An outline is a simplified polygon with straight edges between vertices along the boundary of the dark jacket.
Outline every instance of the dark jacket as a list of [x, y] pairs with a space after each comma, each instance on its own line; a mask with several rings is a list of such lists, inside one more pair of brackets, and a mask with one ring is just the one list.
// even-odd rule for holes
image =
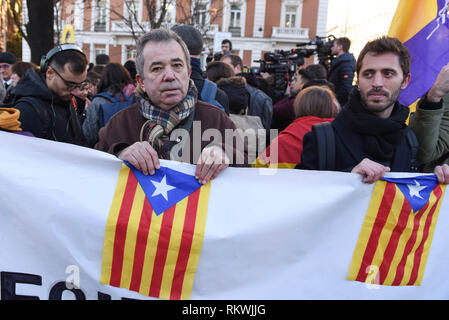
[[262, 91], [252, 86], [247, 84], [246, 89], [250, 96], [250, 100], [249, 104], [248, 115], [259, 116], [265, 129], [269, 130], [271, 128], [271, 124], [272, 116], [273, 112], [272, 99]]
[[71, 105], [71, 101], [65, 101], [52, 93], [47, 86], [44, 78], [37, 69], [29, 69], [16, 86], [16, 101], [15, 108], [20, 109], [20, 116], [19, 120], [23, 130], [31, 132], [34, 136], [45, 139], [69, 143], [85, 146], [86, 142], [80, 125], [76, 111]]
[[[192, 66], [192, 72], [190, 78], [193, 80], [196, 87], [198, 91], [199, 97], [199, 99], [201, 99], [200, 95], [203, 88], [204, 81], [205, 79], [203, 75], [203, 73], [200, 68], [197, 67], [195, 63], [192, 63], [191, 68]], [[226, 114], [230, 115], [229, 114], [229, 101], [228, 97], [225, 92], [218, 88], [217, 87], [217, 92], [215, 98], [215, 100], [219, 102], [223, 107], [225, 110]]]
[[246, 84], [245, 78], [237, 76], [233, 76], [235, 77], [223, 78], [217, 81], [217, 86], [224, 91], [227, 95], [229, 99], [229, 108], [230, 113], [235, 114], [245, 114], [247, 110], [249, 103], [249, 95], [245, 88]]
[[[335, 136], [335, 171], [340, 171], [349, 172], [365, 158], [370, 158], [370, 160], [389, 166], [392, 172], [412, 172], [417, 171], [413, 167], [417, 164], [413, 163], [414, 156], [412, 148], [407, 140], [406, 130], [412, 130], [404, 124], [403, 130], [404, 134], [399, 143], [395, 146], [393, 154], [389, 164], [369, 156], [364, 149], [364, 138], [351, 127], [351, 110], [348, 108], [344, 108], [331, 123]], [[304, 135], [303, 150], [301, 157], [301, 163], [295, 167], [301, 169], [318, 170], [318, 152], [316, 134], [312, 131]], [[396, 107], [401, 107], [398, 102]], [[348, 103], [351, 104], [352, 97]], [[357, 99], [360, 99], [358, 95]]]
[[331, 63], [328, 79], [335, 87], [335, 91], [337, 99], [342, 106], [347, 102], [349, 94], [352, 88], [352, 84], [354, 76], [355, 66], [356, 62], [354, 56], [349, 53], [345, 53], [340, 56], [332, 60]]
[[294, 93], [288, 96], [277, 102], [273, 106], [273, 117], [271, 125], [271, 128], [281, 131], [288, 127], [296, 118], [294, 111], [294, 102], [296, 98], [298, 92], [294, 92]]

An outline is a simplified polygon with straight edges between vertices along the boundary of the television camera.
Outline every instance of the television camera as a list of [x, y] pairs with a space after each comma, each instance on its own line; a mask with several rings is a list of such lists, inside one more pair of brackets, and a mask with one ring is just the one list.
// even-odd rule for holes
[[298, 47], [288, 51], [280, 50], [264, 53], [264, 60], [254, 60], [254, 62], [260, 63], [260, 67], [247, 70], [247, 72], [253, 75], [259, 75], [262, 71], [273, 75], [273, 85], [276, 95], [283, 96], [288, 85], [292, 80], [295, 73], [298, 67], [302, 66], [305, 62], [304, 58], [317, 54], [319, 63], [323, 64], [329, 71], [330, 61], [332, 59], [331, 48], [335, 37], [331, 35], [327, 37], [317, 37], [309, 42], [305, 43], [301, 43], [296, 45]]

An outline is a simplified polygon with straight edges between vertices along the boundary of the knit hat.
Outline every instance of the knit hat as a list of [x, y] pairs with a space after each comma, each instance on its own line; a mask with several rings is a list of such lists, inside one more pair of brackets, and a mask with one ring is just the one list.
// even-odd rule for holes
[[12, 53], [8, 52], [1, 52], [0, 55], [0, 63], [4, 63], [13, 64], [17, 61], [17, 59]]

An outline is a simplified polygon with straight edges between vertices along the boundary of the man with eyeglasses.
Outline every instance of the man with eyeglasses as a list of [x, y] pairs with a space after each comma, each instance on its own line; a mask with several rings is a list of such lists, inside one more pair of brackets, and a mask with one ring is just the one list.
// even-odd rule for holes
[[12, 53], [8, 52], [1, 52], [0, 55], [0, 72], [2, 76], [5, 89], [7, 90], [10, 85], [13, 83], [12, 74], [13, 73], [11, 68], [13, 64], [17, 61], [17, 59]]
[[72, 97], [78, 93], [86, 78], [88, 62], [83, 52], [77, 46], [65, 44], [53, 48], [42, 60], [40, 69], [29, 69], [16, 87], [16, 108], [20, 110], [20, 119], [23, 130], [31, 132], [35, 137], [85, 146], [86, 144], [77, 113], [72, 104]]

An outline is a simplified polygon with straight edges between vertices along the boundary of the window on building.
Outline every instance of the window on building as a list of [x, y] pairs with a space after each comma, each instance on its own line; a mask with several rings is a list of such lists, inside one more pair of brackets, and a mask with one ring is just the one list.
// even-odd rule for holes
[[100, 54], [106, 54], [106, 49], [104, 45], [95, 45], [94, 53], [94, 57], [98, 56]]
[[296, 18], [298, 6], [286, 6], [285, 9], [285, 27], [290, 28], [295, 28], [296, 26]]
[[136, 47], [134, 46], [126, 46], [126, 61], [132, 59], [134, 59], [135, 61], [136, 55]]
[[207, 6], [206, 4], [198, 4], [195, 9], [194, 16], [194, 23], [197, 25], [204, 25], [206, 24]]
[[94, 30], [97, 31], [102, 32], [106, 31], [106, 15], [107, 5], [106, 0], [96, 0], [95, 5], [95, 19]]
[[176, 9], [172, 2], [167, 5], [166, 12], [164, 19], [164, 23], [165, 22], [169, 24], [174, 24], [175, 22], [176, 13], [175, 9]]
[[241, 27], [241, 7], [236, 5], [232, 5], [231, 7], [230, 24], [231, 27]]
[[139, 15], [139, 0], [125, 0], [124, 12], [124, 16], [126, 20], [132, 21], [138, 19]]

